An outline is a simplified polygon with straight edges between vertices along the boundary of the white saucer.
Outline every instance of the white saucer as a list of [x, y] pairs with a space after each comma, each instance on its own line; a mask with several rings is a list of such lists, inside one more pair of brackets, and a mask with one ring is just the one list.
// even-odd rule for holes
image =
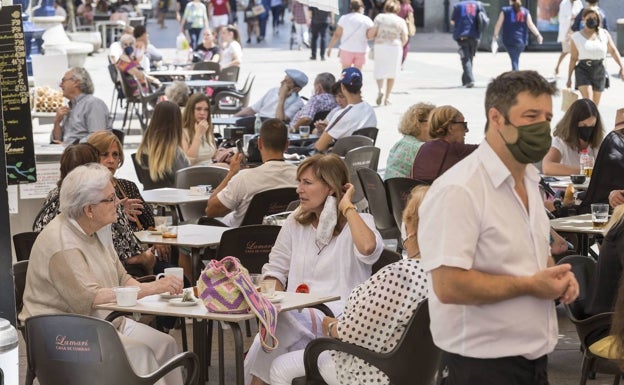
[[183, 296], [183, 294], [179, 294], [173, 295], [168, 292], [164, 292], [166, 293], [161, 293], [160, 296], [163, 299], [167, 299], [182, 298]]
[[172, 306], [181, 306], [179, 307], [193, 306], [197, 305], [199, 303], [196, 299], [192, 301], [187, 301], [183, 302], [182, 299], [183, 298], [173, 298], [168, 301]]
[[277, 303], [281, 302], [284, 298], [284, 294], [282, 293], [274, 293], [276, 294], [272, 297], [270, 298], [264, 297], [266, 298], [272, 303]]

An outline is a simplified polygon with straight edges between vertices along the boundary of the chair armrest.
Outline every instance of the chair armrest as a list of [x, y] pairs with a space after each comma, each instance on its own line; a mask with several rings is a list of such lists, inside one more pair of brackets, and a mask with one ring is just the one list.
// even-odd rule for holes
[[222, 90], [213, 95], [213, 99], [216, 101], [221, 99], [225, 97], [230, 97], [237, 98], [239, 99], [244, 97], [245, 95], [241, 93], [234, 90]]
[[335, 316], [331, 310], [328, 306], [322, 303], [320, 304], [318, 304], [311, 307], [319, 310], [329, 317], [335, 318]]
[[197, 224], [200, 225], [211, 226], [226, 227], [230, 227], [228, 226], [222, 222], [214, 218], [209, 218], [205, 216], [203, 216], [198, 219]]
[[362, 347], [335, 339], [331, 338], [319, 338], [311, 341], [306, 347], [304, 355], [304, 362], [306, 377], [308, 381], [308, 385], [313, 384], [325, 384], [318, 367], [318, 358], [321, 353], [328, 350], [338, 351], [347, 353], [364, 360], [368, 363], [375, 366], [377, 362], [384, 358], [384, 354], [371, 351]]
[[149, 378], [150, 380], [155, 382], [173, 370], [181, 366], [185, 367], [187, 375], [183, 385], [192, 385], [196, 384], [199, 370], [199, 361], [197, 355], [192, 352], [182, 352], [172, 358], [157, 370], [143, 377]]
[[580, 320], [573, 317], [567, 305], [565, 308], [569, 318], [571, 319], [577, 330], [580, 341], [583, 346], [586, 346], [586, 338], [594, 332], [601, 330], [609, 330], [611, 325], [614, 313], [612, 312], [600, 313], [584, 319]]
[[105, 320], [112, 323], [113, 320], [117, 318], [125, 316], [129, 314], [133, 314], [130, 312], [114, 311], [110, 313], [109, 313]]

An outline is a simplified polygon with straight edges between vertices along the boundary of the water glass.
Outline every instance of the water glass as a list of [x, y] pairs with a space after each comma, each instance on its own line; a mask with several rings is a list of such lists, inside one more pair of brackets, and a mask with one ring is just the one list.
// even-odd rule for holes
[[299, 129], [300, 137], [303, 139], [309, 138], [310, 132], [310, 126], [300, 126]]
[[609, 205], [607, 204], [597, 203], [599, 204], [591, 204], [591, 210], [593, 229], [601, 229], [605, 227], [608, 221]]

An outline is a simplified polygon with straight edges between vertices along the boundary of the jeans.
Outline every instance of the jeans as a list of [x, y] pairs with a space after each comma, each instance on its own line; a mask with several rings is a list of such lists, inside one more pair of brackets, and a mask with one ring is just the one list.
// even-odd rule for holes
[[461, 61], [463, 70], [462, 79], [462, 85], [466, 86], [474, 83], [474, 78], [472, 70], [472, 65], [474, 56], [475, 56], [478, 43], [478, 40], [471, 37], [460, 37], [458, 41], [459, 49], [458, 51], [460, 56]]
[[316, 59], [317, 43], [320, 36], [320, 56], [322, 60], [325, 56], [326, 44], [326, 33], [329, 23], [311, 23], [311, 31], [312, 35], [311, 40], [311, 57]]
[[188, 31], [191, 38], [191, 46], [194, 51], [201, 40], [201, 35], [203, 28], [190, 28]]
[[272, 26], [275, 34], [275, 30], [278, 28], [280, 14], [282, 10], [282, 5], [277, 5], [279, 6], [275, 6], [271, 7], [272, 19]]
[[520, 55], [524, 50], [525, 46], [523, 45], [506, 46], [505, 47], [511, 60], [512, 68], [515, 71], [519, 69], [519, 59]]

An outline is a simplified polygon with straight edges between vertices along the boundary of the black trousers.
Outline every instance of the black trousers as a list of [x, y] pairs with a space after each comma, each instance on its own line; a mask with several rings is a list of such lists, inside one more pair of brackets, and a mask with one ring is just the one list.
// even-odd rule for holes
[[328, 27], [329, 23], [311, 23], [311, 57], [316, 59], [317, 47], [317, 43], [320, 36], [320, 56], [322, 60], [325, 56], [326, 42], [326, 31]]
[[462, 77], [462, 85], [467, 85], [474, 82], [473, 69], [473, 59], [476, 53], [478, 45], [478, 40], [471, 37], [460, 37], [457, 42], [459, 46], [458, 52], [460, 56], [461, 61], [463, 70]]
[[442, 377], [439, 381], [439, 385], [548, 385], [547, 366], [547, 355], [534, 360], [529, 360], [520, 356], [507, 357], [488, 359], [471, 358], [447, 352], [443, 352], [441, 361]]

